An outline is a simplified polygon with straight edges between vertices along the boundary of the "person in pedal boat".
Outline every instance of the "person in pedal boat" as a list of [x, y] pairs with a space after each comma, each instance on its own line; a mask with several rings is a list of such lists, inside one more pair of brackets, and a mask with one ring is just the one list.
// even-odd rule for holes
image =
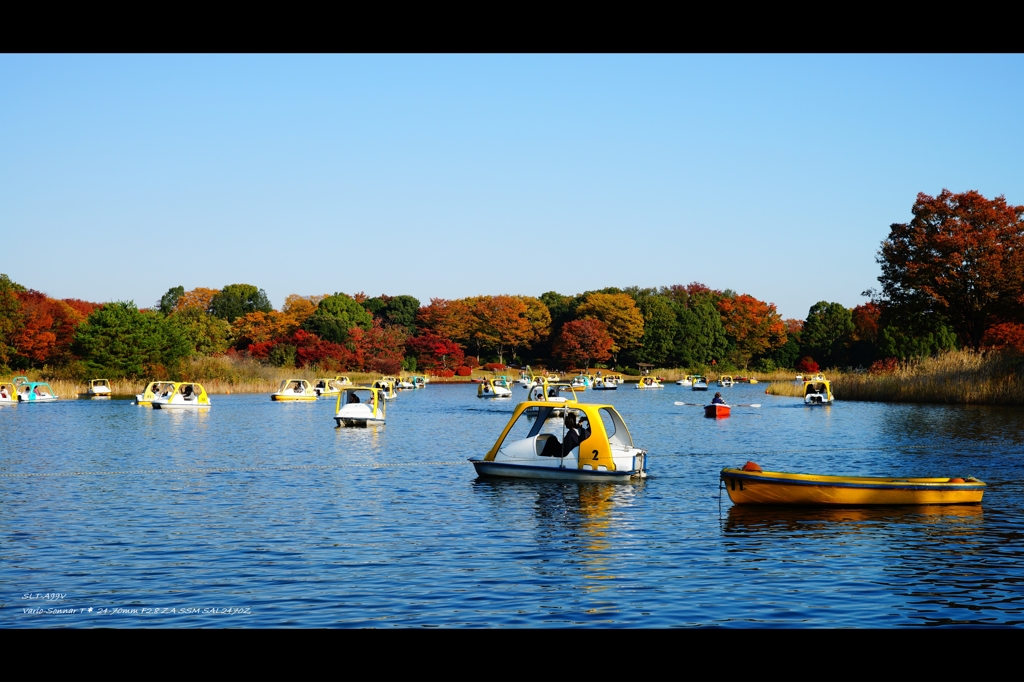
[[726, 404], [723, 398], [722, 397], [721, 392], [716, 392], [714, 397], [712, 401], [712, 404]]
[[566, 430], [563, 444], [559, 444], [557, 438], [553, 436], [546, 441], [545, 446], [540, 456], [563, 457], [567, 455], [581, 443], [591, 436], [591, 432], [588, 421], [578, 426], [576, 415], [570, 412], [564, 418], [564, 423]]

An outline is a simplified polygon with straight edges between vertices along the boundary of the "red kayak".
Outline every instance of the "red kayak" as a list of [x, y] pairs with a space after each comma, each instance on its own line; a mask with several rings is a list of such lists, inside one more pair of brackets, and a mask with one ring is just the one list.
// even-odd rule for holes
[[724, 404], [711, 404], [704, 407], [704, 416], [711, 418], [718, 418], [730, 416], [731, 406]]

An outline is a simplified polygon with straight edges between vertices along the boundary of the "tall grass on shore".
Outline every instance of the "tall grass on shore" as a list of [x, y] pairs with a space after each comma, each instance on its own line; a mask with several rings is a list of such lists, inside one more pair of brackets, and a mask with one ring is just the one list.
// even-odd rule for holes
[[[224, 356], [208, 356], [191, 359], [184, 364], [179, 374], [163, 377], [152, 377], [138, 380], [114, 379], [110, 381], [113, 396], [137, 395], [142, 392], [150, 380], [192, 381], [202, 384], [209, 394], [247, 393], [271, 393], [277, 391], [282, 381], [289, 379], [305, 379], [311, 381], [321, 378], [332, 378], [339, 375], [348, 376], [354, 384], [370, 384], [383, 376], [377, 373], [323, 371], [313, 368], [284, 368], [269, 366], [248, 358]], [[31, 370], [23, 373], [30, 381], [47, 381], [60, 398], [73, 398], [87, 394], [90, 381], [71, 379], [42, 370]], [[469, 381], [470, 377], [456, 377], [451, 378], [431, 377], [431, 383], [463, 383]], [[491, 376], [490, 372], [476, 371], [473, 376]], [[403, 375], [416, 374], [402, 372]], [[89, 378], [106, 378], [100, 376]]]
[[[823, 374], [830, 380], [837, 401], [845, 400], [961, 404], [1024, 405], [1024, 361], [1016, 357], [991, 352], [953, 351], [936, 357], [899, 365], [894, 371], [885, 374], [851, 373], [828, 371]], [[802, 384], [788, 381], [771, 383], [768, 392], [775, 395], [802, 397]]]

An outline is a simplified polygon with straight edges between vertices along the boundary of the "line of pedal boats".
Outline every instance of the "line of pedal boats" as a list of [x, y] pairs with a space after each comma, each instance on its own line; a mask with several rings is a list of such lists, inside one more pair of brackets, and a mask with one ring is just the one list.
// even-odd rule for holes
[[[581, 482], [630, 482], [648, 477], [648, 450], [636, 446], [624, 420], [612, 404], [582, 403], [578, 394], [586, 389], [571, 382], [548, 382], [548, 377], [531, 377], [522, 383], [530, 390], [525, 400], [517, 404], [509, 421], [494, 444], [484, 455], [468, 458], [480, 476]], [[896, 478], [896, 477], [849, 477], [766, 471], [753, 462], [720, 470], [720, 484], [735, 505], [810, 505], [810, 506], [980, 504], [987, 484], [973, 477]], [[355, 386], [347, 377], [317, 380], [286, 379], [271, 397], [274, 401], [314, 401], [321, 397], [336, 397], [335, 418], [336, 426], [367, 426], [386, 422], [387, 403], [397, 396], [397, 390], [424, 388], [429, 381], [426, 377], [384, 377], [370, 386]], [[209, 409], [211, 400], [202, 385], [195, 382], [151, 381], [135, 403], [156, 409]], [[46, 382], [30, 382], [24, 377], [0, 384], [0, 402], [47, 402], [58, 398]], [[822, 376], [809, 378], [804, 382], [811, 387], [805, 395], [807, 404], [827, 404], [832, 400], [831, 388]], [[496, 388], [509, 390], [508, 397], [514, 384], [508, 377], [484, 380], [478, 389], [478, 397], [497, 396]], [[92, 380], [89, 394], [95, 397], [110, 396], [110, 385], [107, 380]], [[806, 396], [813, 395], [823, 399], [807, 401]], [[599, 377], [605, 382], [619, 377]]]

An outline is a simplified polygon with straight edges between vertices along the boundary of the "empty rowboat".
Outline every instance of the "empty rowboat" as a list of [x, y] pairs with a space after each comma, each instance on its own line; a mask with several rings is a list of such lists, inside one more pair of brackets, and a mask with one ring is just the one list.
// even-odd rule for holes
[[763, 471], [754, 462], [748, 462], [743, 468], [723, 468], [720, 477], [733, 504], [757, 504], [835, 506], [890, 505], [977, 504], [981, 502], [987, 484], [973, 477], [894, 478], [890, 477], [850, 477]]

